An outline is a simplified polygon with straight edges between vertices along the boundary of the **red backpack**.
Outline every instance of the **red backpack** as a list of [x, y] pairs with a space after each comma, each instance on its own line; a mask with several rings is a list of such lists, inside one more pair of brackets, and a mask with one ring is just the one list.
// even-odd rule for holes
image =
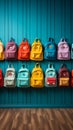
[[64, 87], [68, 87], [70, 82], [70, 75], [69, 71], [64, 63], [62, 66], [61, 64], [61, 67], [59, 71], [59, 78], [58, 76], [59, 82], [59, 86]]
[[3, 87], [4, 85], [4, 80], [3, 76], [2, 69], [0, 69], [0, 87]]
[[20, 45], [18, 51], [18, 60], [29, 60], [30, 58], [30, 46], [27, 39], [23, 39], [23, 40]]
[[71, 72], [71, 87], [73, 87], [73, 69]]

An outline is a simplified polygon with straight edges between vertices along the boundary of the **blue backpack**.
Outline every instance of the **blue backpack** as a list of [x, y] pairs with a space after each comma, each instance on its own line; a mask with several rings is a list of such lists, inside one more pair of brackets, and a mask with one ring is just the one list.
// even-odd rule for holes
[[24, 64], [19, 71], [18, 73], [17, 82], [17, 87], [24, 87], [25, 88], [30, 87], [30, 73], [28, 69], [24, 67]]
[[54, 39], [50, 38], [49, 37], [49, 41], [45, 44], [44, 55], [44, 59], [49, 60], [55, 60], [56, 58], [56, 45], [54, 41]]

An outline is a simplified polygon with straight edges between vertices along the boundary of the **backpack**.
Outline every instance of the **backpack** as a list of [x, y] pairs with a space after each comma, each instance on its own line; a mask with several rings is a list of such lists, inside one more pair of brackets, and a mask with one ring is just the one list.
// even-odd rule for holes
[[37, 88], [41, 88], [44, 87], [44, 76], [42, 68], [41, 68], [39, 63], [36, 63], [36, 64], [32, 71], [31, 80], [31, 87]]
[[4, 60], [4, 47], [2, 41], [0, 39], [0, 60]]
[[58, 49], [57, 58], [59, 60], [69, 60], [70, 58], [70, 51], [68, 43], [67, 44], [66, 39], [61, 39], [58, 45]]
[[71, 59], [73, 59], [73, 44], [72, 42], [71, 49]]
[[14, 67], [11, 65], [9, 65], [6, 71], [5, 77], [4, 80], [4, 86], [7, 87], [11, 87], [9, 88], [14, 87], [16, 86], [16, 76]]
[[24, 68], [24, 64], [19, 71], [18, 73], [17, 82], [17, 87], [25, 87], [23, 88], [27, 87], [30, 87], [30, 74], [29, 70], [25, 67]]
[[31, 49], [30, 58], [32, 60], [38, 61], [42, 61], [43, 59], [43, 50], [42, 45], [39, 39], [35, 39], [35, 40], [32, 45]]
[[4, 85], [4, 80], [3, 76], [2, 69], [0, 69], [0, 87], [3, 87]]
[[71, 87], [73, 87], [73, 69], [71, 72]]
[[59, 77], [58, 78], [59, 82], [59, 86], [62, 87], [68, 87], [70, 83], [70, 75], [69, 71], [66, 66], [65, 64], [62, 64], [59, 71]]
[[54, 68], [53, 64], [49, 64], [47, 69], [45, 73], [45, 86], [48, 87], [56, 87], [57, 85], [57, 76], [55, 68]]
[[5, 51], [5, 59], [8, 60], [16, 60], [17, 58], [17, 47], [16, 43], [15, 43], [13, 38], [11, 38], [11, 40], [7, 43]]
[[50, 37], [48, 41], [45, 45], [44, 52], [44, 59], [49, 60], [55, 60], [56, 58], [56, 45], [54, 41], [55, 40], [51, 38]]
[[19, 47], [18, 52], [18, 60], [29, 60], [30, 58], [30, 46], [27, 39], [25, 38], [24, 38]]

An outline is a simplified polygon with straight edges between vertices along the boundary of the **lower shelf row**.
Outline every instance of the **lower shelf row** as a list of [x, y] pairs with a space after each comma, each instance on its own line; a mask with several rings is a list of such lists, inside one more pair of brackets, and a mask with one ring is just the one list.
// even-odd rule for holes
[[10, 87], [10, 88], [14, 87], [18, 86], [16, 87], [21, 87], [26, 88], [32, 86], [30, 87], [37, 88], [43, 88], [44, 86], [47, 87], [56, 87], [58, 86], [63, 87], [67, 87], [72, 86], [73, 88], [73, 69], [71, 73], [69, 71], [66, 65], [67, 64], [62, 64], [59, 70], [58, 76], [57, 73], [53, 64], [48, 64], [48, 67], [45, 72], [45, 76], [42, 69], [43, 68], [41, 68], [39, 63], [36, 63], [35, 66], [32, 71], [31, 76], [30, 75], [29, 69], [25, 68], [27, 67], [23, 65], [22, 66], [18, 72], [18, 74], [16, 78], [16, 73], [14, 68], [13, 65], [9, 65], [7, 69], [4, 78], [3, 76], [2, 69], [0, 69], [0, 87]]

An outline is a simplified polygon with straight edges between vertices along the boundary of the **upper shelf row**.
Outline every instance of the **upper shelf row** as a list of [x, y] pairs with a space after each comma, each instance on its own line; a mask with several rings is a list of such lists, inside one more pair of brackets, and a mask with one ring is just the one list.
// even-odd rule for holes
[[68, 60], [73, 59], [73, 43], [71, 46], [71, 50], [68, 43], [66, 39], [65, 38], [61, 39], [59, 43], [58, 42], [58, 46], [56, 45], [54, 40], [53, 38], [49, 38], [47, 42], [44, 44], [44, 48], [42, 45], [40, 39], [35, 39], [31, 47], [30, 46], [30, 45], [27, 39], [25, 37], [22, 41], [19, 46], [18, 48], [13, 38], [11, 38], [11, 39], [7, 44], [5, 49], [4, 51], [4, 46], [1, 40], [0, 41], [0, 60], [5, 60], [3, 59], [10, 60], [20, 60], [24, 61], [22, 60], [28, 61], [26, 60], [42, 61], [43, 59], [48, 60], [57, 60], [55, 59], [62, 60]]

